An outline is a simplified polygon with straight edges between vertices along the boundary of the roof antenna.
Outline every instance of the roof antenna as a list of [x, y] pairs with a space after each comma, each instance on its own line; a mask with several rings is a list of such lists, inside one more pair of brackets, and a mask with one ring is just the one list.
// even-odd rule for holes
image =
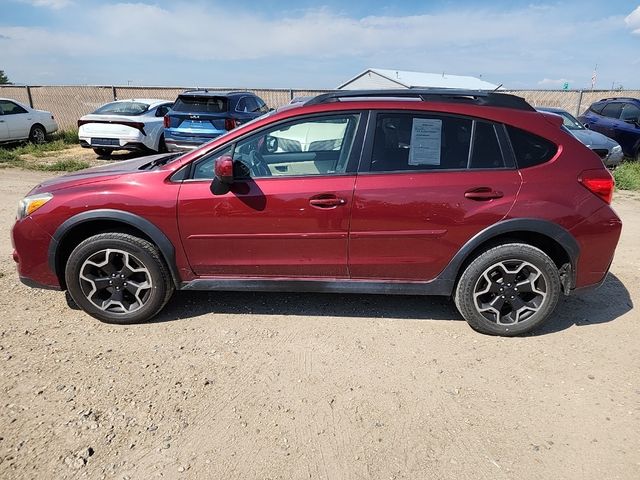
[[492, 92], [493, 93], [500, 89], [503, 85], [502, 83], [496, 87]]

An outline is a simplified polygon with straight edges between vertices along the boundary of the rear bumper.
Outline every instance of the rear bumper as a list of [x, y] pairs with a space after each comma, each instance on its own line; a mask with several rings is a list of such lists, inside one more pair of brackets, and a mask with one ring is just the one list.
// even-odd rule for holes
[[622, 223], [611, 207], [605, 205], [571, 230], [570, 232], [577, 240], [580, 246], [580, 254], [576, 269], [577, 275], [575, 289], [579, 290], [588, 287], [596, 287], [604, 281], [612, 263], [616, 247], [619, 240], [622, 228]]
[[81, 138], [80, 142], [80, 146], [86, 148], [97, 148], [115, 150], [145, 151], [150, 150], [144, 143], [138, 142], [127, 142], [123, 144], [120, 142], [116, 145], [111, 145], [96, 143], [98, 144], [92, 144], [91, 142]]
[[169, 151], [189, 151], [199, 147], [203, 144], [215, 139], [221, 135], [221, 133], [201, 134], [195, 134], [188, 132], [180, 132], [172, 131], [169, 129], [165, 129], [165, 143]]

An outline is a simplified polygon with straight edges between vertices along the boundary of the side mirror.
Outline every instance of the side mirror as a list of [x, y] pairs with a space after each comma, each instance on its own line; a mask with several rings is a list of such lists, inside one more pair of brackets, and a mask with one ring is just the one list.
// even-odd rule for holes
[[640, 118], [636, 118], [638, 119], [628, 119], [624, 120], [625, 122], [635, 126], [638, 127], [640, 126]]
[[234, 180], [233, 169], [233, 160], [231, 156], [227, 155], [223, 155], [215, 160], [214, 169], [214, 178], [210, 187], [211, 192], [215, 195], [223, 195], [229, 192]]
[[279, 138], [268, 135], [266, 138], [265, 143], [265, 152], [271, 154], [276, 152], [278, 148], [278, 139]]

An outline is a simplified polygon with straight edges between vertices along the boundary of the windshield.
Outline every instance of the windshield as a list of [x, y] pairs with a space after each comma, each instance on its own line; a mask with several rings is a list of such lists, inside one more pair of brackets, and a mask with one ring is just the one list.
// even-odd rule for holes
[[93, 112], [95, 114], [101, 114], [106, 115], [110, 114], [131, 116], [140, 115], [144, 113], [148, 110], [149, 106], [148, 104], [140, 102], [128, 101], [130, 102], [114, 102], [104, 105]]
[[578, 120], [567, 112], [561, 112], [557, 113], [563, 118], [563, 126], [570, 130], [584, 130], [585, 128]]

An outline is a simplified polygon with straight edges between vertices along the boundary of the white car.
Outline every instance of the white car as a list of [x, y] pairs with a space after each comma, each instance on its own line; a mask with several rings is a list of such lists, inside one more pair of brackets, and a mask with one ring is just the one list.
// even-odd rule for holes
[[51, 112], [31, 108], [14, 100], [5, 98], [0, 98], [0, 143], [26, 140], [30, 140], [34, 143], [43, 143], [46, 139], [46, 135], [57, 131], [58, 126]]
[[170, 101], [157, 99], [131, 99], [111, 102], [102, 106], [92, 113], [81, 117], [78, 122], [80, 143], [82, 147], [91, 148], [100, 156], [108, 156], [115, 150], [132, 150], [162, 152], [166, 152], [166, 146], [164, 140], [164, 117], [174, 103]]

